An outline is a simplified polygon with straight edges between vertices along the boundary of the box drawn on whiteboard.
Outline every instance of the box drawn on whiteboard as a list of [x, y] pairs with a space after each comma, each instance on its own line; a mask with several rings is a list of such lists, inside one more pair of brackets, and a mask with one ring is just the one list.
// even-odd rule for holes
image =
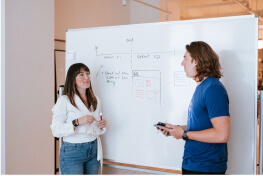
[[137, 102], [138, 103], [140, 102], [144, 104], [152, 104], [161, 105], [161, 72], [156, 70], [134, 70], [132, 71], [133, 87], [133, 97]]
[[67, 51], [66, 54], [66, 60], [76, 60], [76, 51], [70, 50], [72, 51]]
[[189, 86], [190, 84], [190, 79], [187, 77], [185, 72], [183, 71], [174, 71], [173, 75], [174, 77], [174, 86]]

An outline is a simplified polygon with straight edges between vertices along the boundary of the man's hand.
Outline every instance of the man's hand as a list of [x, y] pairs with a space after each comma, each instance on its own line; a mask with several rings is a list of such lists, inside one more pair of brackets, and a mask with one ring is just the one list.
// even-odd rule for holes
[[172, 136], [177, 139], [181, 139], [184, 131], [185, 130], [181, 127], [176, 125], [168, 124], [170, 123], [165, 123], [166, 125], [166, 127], [159, 127], [156, 129], [160, 128], [158, 129], [166, 136]]
[[184, 131], [182, 127], [176, 125], [166, 124], [166, 127], [171, 129], [168, 130], [171, 135], [175, 138], [178, 139], [182, 139], [182, 136]]
[[157, 127], [157, 130], [161, 131], [166, 137], [171, 136], [171, 135], [166, 127]]

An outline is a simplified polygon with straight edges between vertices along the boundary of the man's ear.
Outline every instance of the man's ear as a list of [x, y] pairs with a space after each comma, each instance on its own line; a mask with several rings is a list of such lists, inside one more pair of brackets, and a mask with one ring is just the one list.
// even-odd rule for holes
[[197, 65], [198, 61], [197, 63], [197, 60], [192, 59], [192, 63], [194, 63], [194, 65]]

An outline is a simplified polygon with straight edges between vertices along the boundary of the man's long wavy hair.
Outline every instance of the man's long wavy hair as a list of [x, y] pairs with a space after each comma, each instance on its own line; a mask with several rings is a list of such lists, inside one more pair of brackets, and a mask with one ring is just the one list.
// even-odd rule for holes
[[[80, 95], [76, 87], [76, 77], [80, 72], [80, 71], [82, 67], [85, 71], [90, 72], [89, 68], [85, 65], [81, 63], [78, 63], [71, 65], [70, 68], [69, 67], [66, 78], [65, 86], [63, 91], [63, 95], [67, 95], [72, 105], [78, 109], [79, 109], [76, 104], [75, 102], [74, 95], [77, 94], [83, 102], [84, 104], [84, 101], [82, 100]], [[90, 87], [86, 89], [86, 94], [88, 105], [88, 109], [92, 112], [96, 110], [97, 106], [97, 100], [93, 92], [92, 87], [90, 82]]]
[[219, 58], [218, 56], [212, 48], [206, 43], [202, 41], [194, 41], [196, 42], [191, 42], [190, 45], [186, 45], [186, 49], [190, 54], [192, 58], [192, 63], [193, 61], [197, 62], [196, 69], [197, 73], [195, 76], [195, 80], [200, 82], [204, 80], [205, 78], [206, 77], [211, 76], [215, 78], [220, 79], [223, 75], [220, 70], [221, 68], [221, 66], [219, 62]]

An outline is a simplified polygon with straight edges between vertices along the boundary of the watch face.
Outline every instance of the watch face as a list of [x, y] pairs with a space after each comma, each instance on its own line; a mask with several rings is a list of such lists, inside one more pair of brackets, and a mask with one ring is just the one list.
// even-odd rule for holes
[[76, 128], [78, 125], [76, 122], [76, 120], [73, 120], [72, 123]]

